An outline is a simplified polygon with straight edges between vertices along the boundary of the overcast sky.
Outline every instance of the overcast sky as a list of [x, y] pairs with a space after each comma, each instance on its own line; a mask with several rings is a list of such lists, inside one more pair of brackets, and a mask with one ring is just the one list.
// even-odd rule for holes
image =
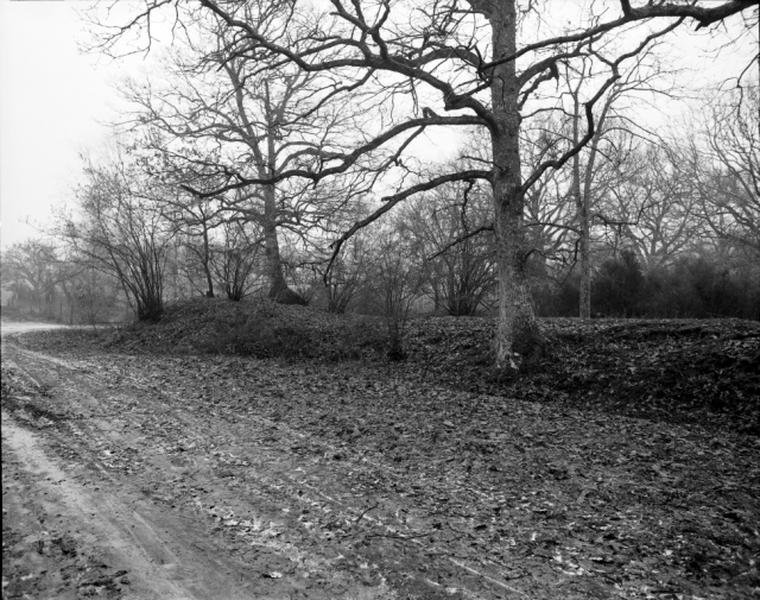
[[34, 234], [35, 228], [47, 220], [53, 206], [64, 199], [74, 184], [80, 165], [79, 152], [102, 139], [105, 129], [98, 121], [106, 121], [112, 117], [108, 104], [111, 93], [108, 83], [111, 74], [92, 57], [79, 54], [77, 43], [84, 29], [70, 2], [15, 2], [0, 0], [0, 220], [0, 239], [3, 247]]
[[[0, 0], [0, 243], [3, 247], [37, 234], [40, 227], [48, 224], [53, 208], [70, 200], [81, 168], [80, 153], [105, 145], [109, 131], [105, 123], [116, 119], [118, 102], [113, 85], [124, 73], [125, 66], [79, 51], [79, 44], [87, 40], [85, 27], [76, 12], [87, 3], [59, 1], [22, 1]], [[733, 62], [746, 64], [746, 57], [755, 51], [751, 44], [737, 52], [733, 49], [722, 55], [718, 61], [706, 61], [702, 50], [690, 50], [686, 51], [697, 61], [702, 71], [709, 71], [711, 63], [724, 70]], [[130, 64], [132, 69], [139, 67], [140, 57], [134, 57]], [[568, 0], [546, 0], [565, 4]]]

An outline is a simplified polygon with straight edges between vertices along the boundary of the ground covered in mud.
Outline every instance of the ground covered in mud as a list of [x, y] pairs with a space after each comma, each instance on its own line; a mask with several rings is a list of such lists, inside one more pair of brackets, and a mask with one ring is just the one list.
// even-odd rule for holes
[[[384, 362], [381, 324], [314, 316], [299, 307], [282, 318], [277, 307], [224, 337], [225, 305], [184, 306], [162, 323], [106, 333], [63, 332], [37, 333], [7, 341], [3, 354], [3, 445], [4, 517], [3, 597], [256, 598], [741, 598], [760, 594], [760, 446], [757, 435], [759, 326], [741, 321], [547, 323], [553, 351], [542, 366], [514, 381], [495, 381], [487, 367], [488, 322], [480, 319], [428, 319], [410, 323], [406, 363]], [[286, 357], [271, 343], [279, 337], [301, 350]]]

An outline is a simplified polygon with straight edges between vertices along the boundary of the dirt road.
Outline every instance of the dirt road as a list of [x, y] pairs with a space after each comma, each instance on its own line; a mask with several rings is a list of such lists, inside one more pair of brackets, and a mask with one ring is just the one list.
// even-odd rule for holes
[[[350, 598], [355, 599], [524, 596], [517, 588], [427, 542], [424, 535], [407, 533], [414, 512], [395, 494], [386, 499], [367, 492], [357, 498], [341, 477], [380, 478], [388, 468], [262, 417], [238, 415], [209, 405], [207, 415], [185, 410], [181, 395], [117, 364], [62, 359], [22, 349], [11, 342], [4, 349], [3, 450], [4, 539], [17, 542], [4, 569], [4, 597], [80, 597], [189, 599], [284, 598]], [[473, 579], [468, 588], [460, 582]]]
[[[251, 489], [242, 495], [226, 473], [219, 473], [197, 450], [167, 447], [164, 437], [141, 433], [146, 423], [120, 415], [120, 404], [151, 401], [133, 390], [110, 392], [76, 365], [8, 347], [10, 372], [19, 377], [31, 393], [40, 392], [43, 397], [15, 396], [3, 412], [3, 520], [10, 528], [3, 540], [22, 537], [26, 549], [4, 569], [4, 597], [78, 597], [92, 594], [112, 598], [202, 599], [287, 598], [393, 598], [386, 584], [366, 565], [364, 578], [359, 579], [340, 566], [349, 560], [327, 542], [322, 548], [303, 548], [282, 536], [290, 498], [278, 491], [291, 483], [286, 479], [279, 481], [273, 473], [259, 479], [253, 466], [249, 471]], [[147, 418], [167, 419], [167, 428], [186, 426], [202, 439], [216, 426], [202, 419], [173, 418], [171, 409], [144, 407]], [[208, 435], [209, 455], [230, 453], [215, 450], [214, 435]], [[60, 553], [49, 547], [66, 546]], [[70, 564], [57, 564], [65, 557]]]
[[[47, 355], [6, 339], [3, 352], [3, 598], [348, 599], [646, 598], [676, 592], [688, 597], [734, 597], [757, 581], [755, 517], [757, 513], [758, 449], [679, 430], [675, 445], [671, 429], [652, 423], [567, 411], [428, 388], [423, 406], [406, 381], [389, 382], [337, 367], [217, 357], [170, 357], [87, 354]], [[696, 532], [709, 541], [711, 554], [695, 546]], [[732, 490], [715, 503], [704, 489]], [[457, 405], [460, 417], [448, 415], [440, 407]], [[712, 560], [729, 566], [708, 572]]]

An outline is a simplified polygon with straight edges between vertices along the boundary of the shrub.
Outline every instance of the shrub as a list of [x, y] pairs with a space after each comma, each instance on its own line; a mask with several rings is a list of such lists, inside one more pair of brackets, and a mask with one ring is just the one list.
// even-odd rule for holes
[[[609, 259], [602, 264], [592, 283], [592, 312], [597, 315], [612, 317], [685, 318], [707, 318], [730, 317], [760, 320], [760, 269], [740, 262], [732, 265], [710, 256], [686, 257], [666, 267], [644, 270], [633, 253], [624, 251], [620, 257]], [[578, 276], [573, 273], [558, 284], [534, 285], [533, 294], [538, 314], [542, 316], [562, 317], [578, 315]]]
[[636, 255], [631, 250], [624, 250], [618, 258], [609, 259], [602, 264], [597, 274], [592, 281], [592, 311], [605, 316], [613, 316], [624, 317], [639, 316], [645, 284], [645, 278]]

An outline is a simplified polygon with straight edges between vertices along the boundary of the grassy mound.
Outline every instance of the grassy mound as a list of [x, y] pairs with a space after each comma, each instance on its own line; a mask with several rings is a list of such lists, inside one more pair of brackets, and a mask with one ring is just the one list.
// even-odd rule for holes
[[335, 315], [304, 306], [278, 304], [266, 298], [254, 298], [238, 302], [217, 298], [197, 298], [169, 305], [160, 321], [154, 324], [138, 323], [119, 329], [106, 343], [107, 348], [120, 351], [195, 354], [217, 353], [250, 356], [258, 358], [301, 358], [335, 360], [358, 359], [382, 349], [384, 342], [380, 321], [353, 315]]
[[[392, 368], [421, 383], [443, 384], [456, 389], [549, 403], [558, 407], [571, 406], [674, 422], [697, 422], [760, 436], [760, 323], [740, 320], [601, 320], [549, 319], [542, 323], [549, 340], [550, 355], [536, 369], [508, 382], [493, 379], [491, 351], [493, 320], [481, 318], [426, 317], [410, 321], [406, 338], [407, 361]], [[385, 366], [386, 336], [382, 319], [355, 315], [335, 315], [304, 306], [280, 305], [266, 299], [252, 299], [237, 303], [221, 299], [198, 298], [169, 306], [159, 323], [130, 325], [110, 332], [54, 331], [27, 335], [27, 343], [40, 349], [59, 350], [93, 347], [108, 351], [129, 353], [232, 354], [262, 358], [327, 361], [360, 360]]]

